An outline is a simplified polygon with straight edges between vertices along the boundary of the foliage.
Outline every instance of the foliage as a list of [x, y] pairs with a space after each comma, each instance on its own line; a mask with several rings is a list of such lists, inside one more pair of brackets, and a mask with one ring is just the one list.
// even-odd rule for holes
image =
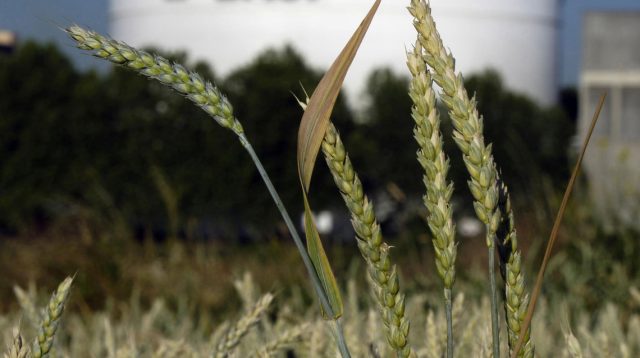
[[[267, 205], [268, 193], [258, 189], [250, 198], [246, 192], [225, 189], [231, 184], [249, 188], [261, 180], [231, 136], [216, 129], [203, 113], [186, 101], [168, 92], [158, 84], [118, 68], [102, 74], [77, 71], [54, 46], [26, 42], [13, 55], [0, 57], [0, 189], [0, 228], [10, 232], [48, 226], [62, 218], [100, 221], [100, 217], [118, 217], [140, 234], [148, 231], [164, 237], [169, 232], [166, 203], [158, 189], [158, 172], [176, 197], [179, 231], [189, 237], [235, 236], [250, 237], [262, 236], [277, 218], [277, 212]], [[229, 96], [249, 135], [253, 134], [256, 150], [264, 155], [266, 169], [274, 174], [274, 181], [288, 207], [299, 209], [294, 152], [295, 130], [300, 112], [291, 91], [300, 95], [299, 85], [311, 90], [321, 74], [310, 68], [296, 51], [287, 47], [279, 50], [268, 50], [248, 65], [234, 71], [220, 83]], [[574, 127], [558, 109], [541, 109], [528, 99], [506, 91], [495, 71], [471, 77], [465, 84], [478, 95], [480, 111], [486, 115], [488, 140], [501, 142], [495, 154], [508, 182], [513, 183], [516, 198], [520, 188], [536, 182], [535, 173], [553, 178], [553, 182], [562, 184], [567, 172], [569, 138]], [[388, 183], [395, 183], [408, 194], [420, 194], [420, 169], [413, 158], [415, 144], [405, 139], [411, 128], [407, 78], [384, 69], [371, 73], [365, 94], [366, 104], [360, 115], [367, 121], [357, 123], [344, 98], [339, 98], [333, 118], [360, 166], [368, 170], [362, 173], [365, 188], [385, 188]], [[464, 168], [458, 156], [452, 156], [451, 176], [458, 185], [465, 182]], [[310, 193], [318, 208], [338, 206], [338, 197]], [[319, 193], [330, 187], [331, 175], [319, 174], [314, 181]], [[196, 70], [209, 78], [216, 79], [210, 69], [201, 63], [194, 66]], [[169, 58], [185, 62], [184, 53]], [[446, 118], [443, 124], [445, 134], [450, 132]], [[454, 144], [445, 139], [445, 151]], [[325, 168], [318, 166], [319, 173], [326, 172]]]
[[[88, 215], [92, 218], [117, 215], [136, 230], [152, 230], [166, 236], [166, 209], [157, 187], [158, 172], [175, 194], [183, 232], [191, 227], [194, 232], [185, 233], [202, 237], [236, 235], [250, 227], [239, 223], [248, 221], [265, 227], [274, 222], [277, 212], [264, 202], [268, 198], [266, 192], [230, 191], [227, 186], [251, 187], [260, 179], [251, 164], [243, 159], [246, 155], [231, 136], [220, 132], [199, 110], [183, 99], [168, 92], [160, 85], [115, 67], [107, 74], [77, 73], [68, 61], [53, 46], [25, 43], [12, 57], [0, 58], [0, 126], [5, 129], [0, 140], [1, 186], [4, 194], [0, 199], [0, 226], [6, 230], [33, 229], [36, 224], [46, 226], [67, 216]], [[319, 78], [291, 48], [272, 50], [258, 57], [255, 62], [231, 74], [225, 84], [229, 86], [232, 98], [239, 102], [242, 116], [247, 118], [247, 131], [258, 133], [256, 146], [267, 151], [266, 167], [278, 174], [277, 187], [290, 188], [296, 166], [293, 160], [283, 162], [278, 158], [292, 156], [294, 119], [300, 115], [300, 109], [289, 91], [298, 87], [301, 80], [308, 88]], [[340, 99], [336, 111], [337, 118], [348, 124], [350, 115], [344, 101]], [[295, 200], [296, 190], [284, 190], [288, 204]], [[205, 75], [212, 75], [206, 64], [197, 64], [196, 69]], [[272, 131], [264, 131], [262, 125], [268, 118]], [[254, 210], [243, 210], [247, 202], [255, 202]], [[175, 60], [184, 60], [184, 54], [169, 57]], [[242, 90], [246, 85], [253, 89], [248, 92]]]

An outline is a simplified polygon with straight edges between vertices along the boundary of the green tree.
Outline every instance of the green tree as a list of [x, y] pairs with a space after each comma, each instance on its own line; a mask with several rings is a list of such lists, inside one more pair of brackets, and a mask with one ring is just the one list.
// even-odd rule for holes
[[[233, 190], [229, 188], [231, 184], [243, 185], [249, 176], [245, 174], [250, 165], [234, 160], [243, 153], [233, 138], [215, 125], [207, 115], [187, 101], [159, 84], [115, 66], [105, 80], [105, 93], [113, 105], [109, 112], [109, 117], [101, 120], [108, 122], [113, 142], [105, 165], [98, 169], [101, 174], [100, 179], [106, 190], [113, 196], [115, 203], [135, 227], [146, 227], [164, 232], [168, 229], [165, 204], [158, 189], [157, 177], [151, 174], [155, 170], [159, 170], [173, 194], [177, 196], [178, 210], [183, 219], [194, 218], [203, 221], [228, 213], [236, 198]], [[195, 66], [197, 71], [210, 80], [215, 80], [211, 71], [205, 64]], [[184, 53], [166, 57], [181, 63], [187, 63]]]
[[413, 128], [413, 122], [411, 118], [411, 107], [412, 103], [408, 94], [409, 82], [408, 77], [395, 74], [389, 69], [384, 68], [374, 70], [368, 78], [365, 93], [366, 106], [363, 111], [361, 123], [348, 139], [348, 143], [355, 165], [362, 168], [363, 177], [375, 187], [383, 187], [390, 183], [397, 183], [403, 190], [415, 193], [421, 188], [421, 180], [422, 176], [420, 167], [416, 160], [417, 146], [412, 138]]
[[80, 194], [86, 182], [86, 174], [83, 164], [93, 160], [89, 154], [95, 142], [93, 137], [96, 133], [91, 126], [84, 126], [86, 118], [101, 117], [102, 105], [94, 101], [91, 106], [78, 105], [85, 98], [94, 98], [99, 93], [100, 81], [94, 72], [78, 74], [67, 59], [52, 45], [41, 45], [26, 41], [13, 55], [0, 57], [0, 226], [12, 230], [44, 222], [61, 209], [57, 198], [63, 194], [72, 196]]

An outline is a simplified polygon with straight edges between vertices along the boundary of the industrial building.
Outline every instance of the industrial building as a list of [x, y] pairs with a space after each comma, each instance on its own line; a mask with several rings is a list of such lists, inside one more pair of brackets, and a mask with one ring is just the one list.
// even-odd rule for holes
[[640, 178], [640, 12], [590, 12], [585, 15], [583, 23], [583, 59], [580, 80], [580, 112], [579, 131], [581, 140], [585, 136], [600, 96], [606, 92], [608, 97], [601, 113], [584, 163], [589, 179], [593, 200], [601, 210], [601, 214], [615, 220], [623, 220], [638, 226], [637, 218], [640, 213], [640, 188], [637, 184]]
[[[110, 35], [136, 46], [152, 46], [168, 50], [186, 50], [193, 59], [206, 59], [222, 76], [248, 62], [266, 48], [291, 44], [316, 68], [328, 68], [372, 4], [371, 0], [110, 0]], [[526, 94], [544, 104], [555, 102], [557, 90], [557, 44], [558, 4], [556, 0], [431, 0], [433, 13], [445, 44], [453, 51], [459, 69], [466, 75], [489, 68], [498, 69], [509, 88]], [[405, 2], [386, 1], [382, 3], [344, 84], [352, 96], [361, 92], [367, 75], [375, 67], [390, 66], [398, 73], [407, 73], [405, 62], [405, 49], [411, 47], [416, 37]]]

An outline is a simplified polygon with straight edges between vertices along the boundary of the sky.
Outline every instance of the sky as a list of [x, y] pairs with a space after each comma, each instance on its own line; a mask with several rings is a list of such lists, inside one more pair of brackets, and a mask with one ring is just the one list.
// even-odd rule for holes
[[[20, 40], [31, 38], [43, 41], [53, 41], [61, 45], [64, 52], [68, 53], [81, 68], [104, 65], [73, 49], [70, 42], [58, 28], [74, 23], [89, 27], [99, 32], [108, 33], [108, 0], [0, 0], [0, 29], [7, 29], [17, 32]], [[586, 11], [595, 10], [603, 10], [640, 11], [640, 0], [564, 0], [561, 13], [560, 50], [560, 83], [564, 86], [571, 86], [576, 84], [580, 67], [581, 43], [580, 33], [582, 17]]]

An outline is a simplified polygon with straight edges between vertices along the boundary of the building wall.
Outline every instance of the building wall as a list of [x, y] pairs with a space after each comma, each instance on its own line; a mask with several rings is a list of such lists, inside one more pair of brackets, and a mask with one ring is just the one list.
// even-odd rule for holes
[[[223, 74], [249, 61], [265, 48], [289, 43], [301, 51], [314, 67], [327, 68], [360, 22], [373, 2], [366, 0], [112, 0], [110, 14], [111, 35], [137, 46], [151, 45], [171, 50], [186, 49], [193, 57], [210, 61], [218, 73]], [[486, 0], [481, 2], [470, 0], [432, 0], [433, 12], [445, 43], [453, 52], [459, 68], [467, 74], [491, 67], [502, 72], [507, 86], [530, 95], [546, 105], [556, 99], [556, 72], [557, 8], [555, 0]], [[408, 2], [383, 1], [346, 80], [346, 86], [352, 95], [363, 90], [366, 75], [375, 67], [386, 65], [401, 73], [407, 73], [404, 51], [415, 42], [415, 33], [406, 7]]]
[[640, 42], [640, 13], [636, 12], [589, 12], [584, 16], [583, 30], [584, 37], [583, 62], [582, 67], [584, 71], [615, 70], [625, 71], [640, 70], [640, 46], [636, 45]]
[[640, 179], [640, 12], [593, 12], [586, 14], [583, 23], [583, 61], [580, 79], [580, 139], [585, 137], [599, 98], [604, 92], [608, 95], [593, 135], [591, 147], [587, 152], [584, 163], [590, 182], [590, 187], [593, 199], [601, 211], [601, 215], [619, 219], [630, 220], [640, 228], [637, 218], [640, 213], [640, 188], [637, 184]]

